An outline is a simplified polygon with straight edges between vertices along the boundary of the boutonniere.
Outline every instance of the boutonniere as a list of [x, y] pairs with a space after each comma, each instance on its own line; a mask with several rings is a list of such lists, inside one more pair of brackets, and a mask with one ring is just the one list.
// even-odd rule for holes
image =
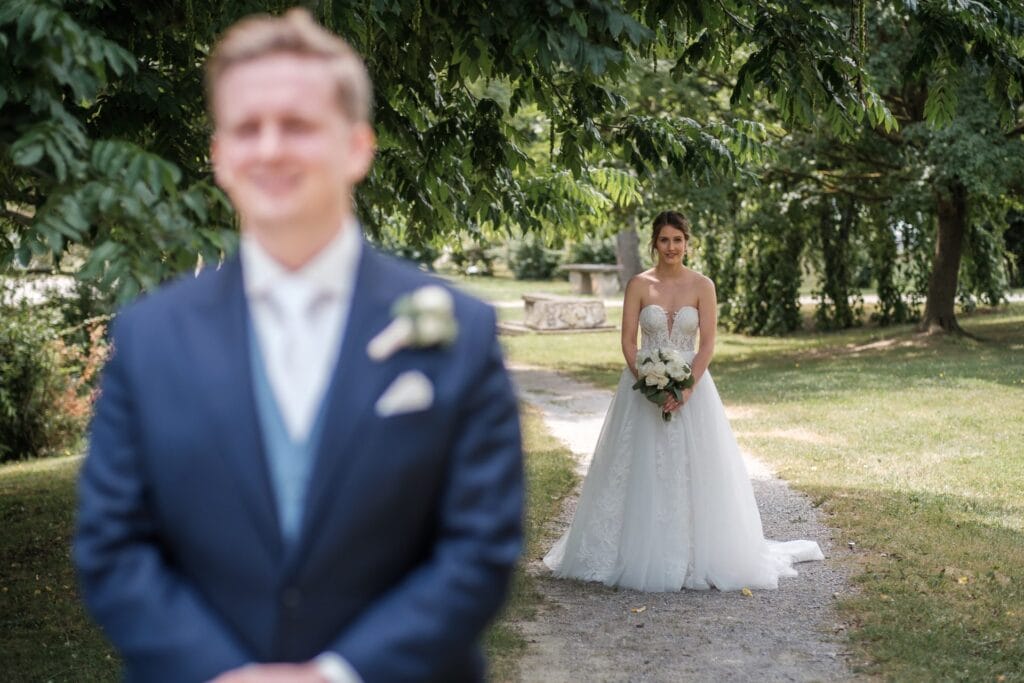
[[394, 318], [390, 324], [370, 341], [366, 351], [373, 360], [381, 362], [403, 348], [426, 348], [451, 344], [457, 336], [457, 323], [454, 316], [454, 303], [451, 294], [441, 286], [428, 284], [398, 299], [392, 307]]

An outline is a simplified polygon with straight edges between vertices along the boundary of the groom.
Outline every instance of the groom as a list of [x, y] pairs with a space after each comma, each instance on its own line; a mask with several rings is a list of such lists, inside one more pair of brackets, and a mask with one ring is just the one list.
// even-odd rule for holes
[[347, 44], [318, 27], [302, 9], [280, 16], [245, 19], [227, 32], [207, 63], [213, 128], [212, 156], [216, 177], [237, 208], [243, 230], [239, 256], [149, 295], [119, 314], [83, 469], [74, 556], [88, 608], [123, 657], [128, 681], [478, 681], [484, 676], [478, 637], [500, 606], [521, 545], [522, 477], [517, 407], [494, 335], [494, 315], [488, 307], [374, 251], [363, 241], [352, 213], [351, 189], [369, 172], [375, 143], [369, 120], [371, 87], [362, 62]]

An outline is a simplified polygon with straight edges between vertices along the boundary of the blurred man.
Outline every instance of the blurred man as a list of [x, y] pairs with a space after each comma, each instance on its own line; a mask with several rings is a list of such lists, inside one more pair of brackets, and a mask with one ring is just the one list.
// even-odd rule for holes
[[377, 252], [364, 243], [352, 211], [352, 189], [370, 170], [375, 142], [369, 120], [371, 88], [362, 62], [347, 44], [319, 27], [300, 9], [278, 18], [250, 17], [229, 29], [207, 63], [215, 175], [237, 209], [242, 229], [240, 255], [147, 296], [119, 314], [80, 483], [80, 507], [74, 554], [88, 608], [124, 658], [129, 681], [478, 681], [484, 676], [478, 637], [499, 608], [521, 546], [522, 478], [517, 406], [496, 343], [492, 310]]

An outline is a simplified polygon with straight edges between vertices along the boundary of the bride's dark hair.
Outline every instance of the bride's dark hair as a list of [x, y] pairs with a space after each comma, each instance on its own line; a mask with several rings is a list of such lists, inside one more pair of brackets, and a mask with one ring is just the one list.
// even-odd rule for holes
[[689, 221], [683, 214], [673, 211], [663, 211], [656, 216], [653, 222], [650, 246], [652, 254], [655, 250], [658, 237], [662, 229], [667, 226], [673, 227], [683, 232], [688, 243], [691, 238], [691, 225]]

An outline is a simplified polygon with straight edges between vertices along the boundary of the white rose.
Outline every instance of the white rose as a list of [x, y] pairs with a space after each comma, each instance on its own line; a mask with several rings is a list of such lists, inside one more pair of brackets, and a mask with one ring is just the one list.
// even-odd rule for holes
[[651, 367], [650, 371], [654, 374], [662, 376], [666, 375], [667, 371], [666, 365], [661, 362], [655, 362]]
[[413, 293], [411, 302], [415, 310], [422, 313], [437, 313], [446, 315], [450, 315], [453, 308], [453, 300], [451, 295], [447, 290], [440, 286], [436, 285], [429, 285], [420, 288]]
[[426, 345], [431, 345], [436, 344], [446, 339], [448, 335], [448, 319], [435, 315], [426, 314], [418, 316], [415, 320], [416, 340], [419, 344]]
[[681, 364], [685, 362], [682, 353], [675, 349], [667, 349], [664, 354], [668, 362], [674, 363]]
[[649, 386], [655, 386], [660, 389], [663, 389], [670, 382], [670, 378], [663, 372], [655, 372], [651, 371], [644, 378], [645, 383]]

